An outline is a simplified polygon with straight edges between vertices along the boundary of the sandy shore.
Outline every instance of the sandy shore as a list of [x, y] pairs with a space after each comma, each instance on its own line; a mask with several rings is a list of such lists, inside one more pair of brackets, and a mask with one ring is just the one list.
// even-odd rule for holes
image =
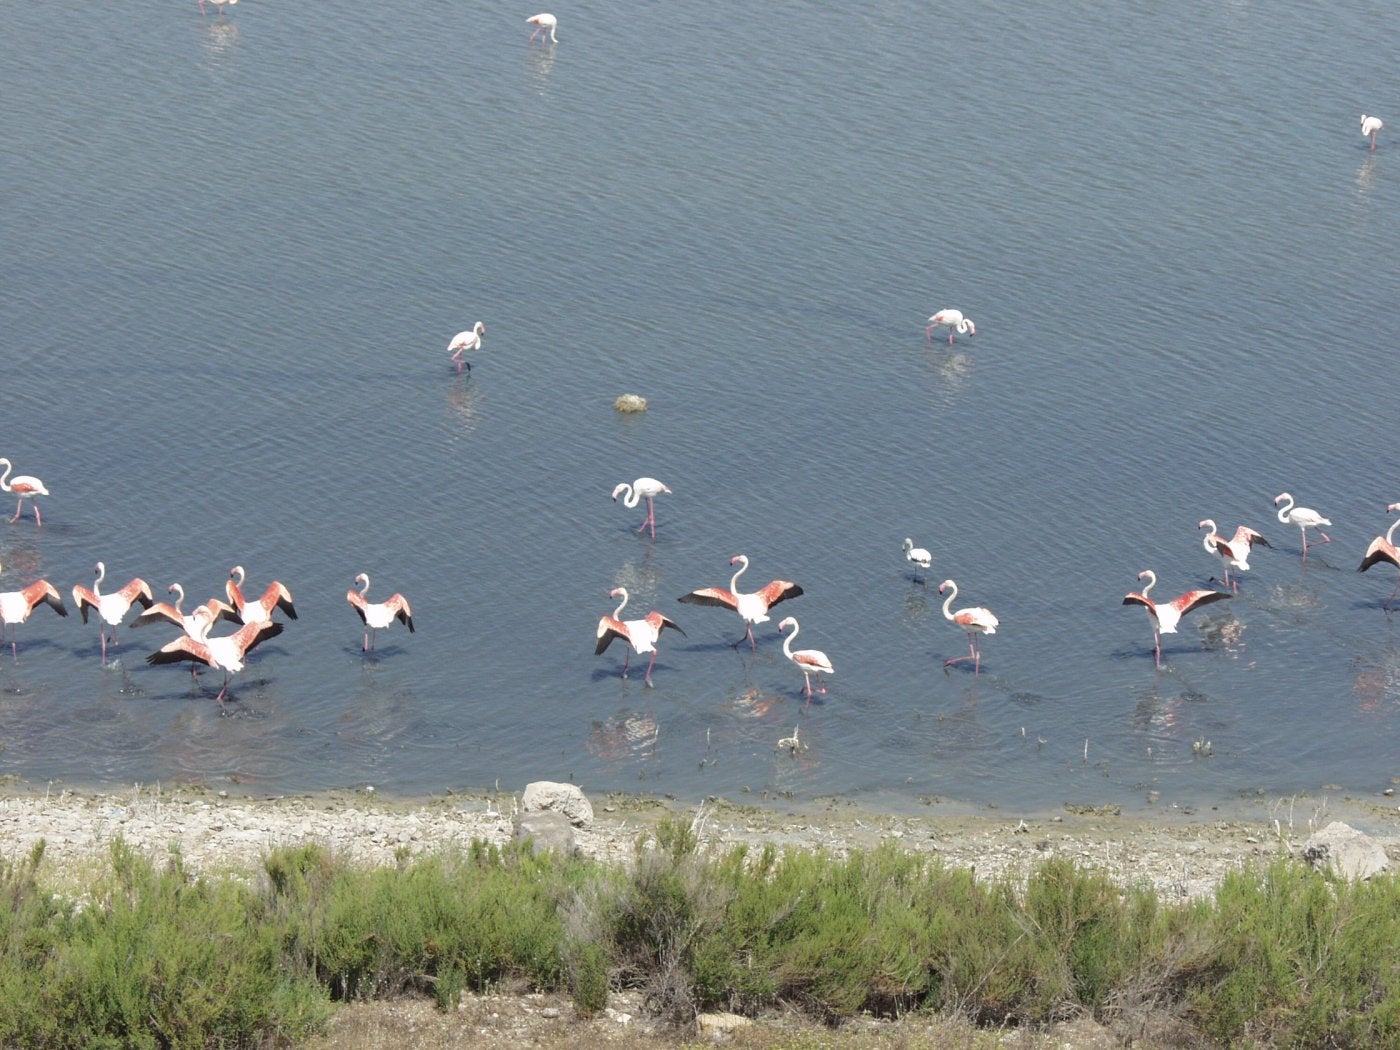
[[[621, 795], [593, 797], [594, 825], [575, 831], [578, 848], [589, 857], [626, 861], [640, 834], [668, 816], [697, 822], [704, 841], [714, 847], [760, 842], [839, 853], [892, 839], [908, 850], [936, 854], [949, 864], [975, 868], [980, 877], [1018, 876], [1045, 857], [1062, 856], [1100, 868], [1122, 882], [1146, 881], [1168, 898], [1208, 894], [1227, 872], [1296, 852], [1310, 833], [1332, 820], [1344, 820], [1380, 841], [1393, 861], [1400, 861], [1400, 814], [1394, 798], [1358, 799], [1290, 798], [1262, 800], [1194, 814], [1122, 815], [1113, 807], [1089, 812], [1060, 811], [1019, 814], [994, 811], [890, 815], [844, 803], [761, 809], [714, 800], [695, 806]], [[389, 800], [370, 790], [270, 798], [140, 785], [117, 791], [96, 792], [10, 782], [0, 784], [0, 856], [16, 860], [43, 838], [50, 872], [82, 869], [103, 856], [116, 837], [156, 858], [177, 847], [190, 871], [202, 874], [249, 872], [273, 846], [317, 843], [360, 864], [391, 864], [404, 857], [481, 840], [500, 844], [512, 839], [515, 796], [452, 795], [425, 799]]]

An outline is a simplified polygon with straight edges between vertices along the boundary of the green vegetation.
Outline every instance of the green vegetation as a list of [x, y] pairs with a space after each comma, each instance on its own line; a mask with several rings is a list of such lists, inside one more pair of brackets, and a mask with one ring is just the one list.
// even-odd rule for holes
[[752, 1014], [784, 1002], [832, 1024], [864, 1012], [890, 1016], [919, 1011], [964, 1017], [989, 1025], [1037, 1025], [1088, 1014], [1130, 1038], [1169, 1027], [1183, 1040], [1245, 1046], [1400, 1047], [1400, 881], [1390, 876], [1359, 884], [1330, 879], [1288, 861], [1228, 878], [1213, 901], [1167, 904], [1145, 889], [1122, 889], [1097, 873], [1051, 858], [1022, 885], [987, 881], [891, 846], [842, 858], [771, 848], [706, 854], [689, 825], [668, 821], [641, 842], [630, 868], [482, 845], [371, 870], [346, 865], [315, 845], [277, 850], [249, 880], [192, 878], [177, 853], [158, 864], [115, 842], [106, 865], [74, 896], [45, 888], [42, 845], [21, 861], [0, 864], [0, 1045], [62, 1047], [227, 1047], [293, 1045], [323, 1028], [336, 1002], [418, 993], [451, 1008], [465, 991], [520, 985], [569, 992], [583, 1015], [602, 1010], [613, 987], [643, 988], [648, 1010], [681, 1024], [708, 1008]]

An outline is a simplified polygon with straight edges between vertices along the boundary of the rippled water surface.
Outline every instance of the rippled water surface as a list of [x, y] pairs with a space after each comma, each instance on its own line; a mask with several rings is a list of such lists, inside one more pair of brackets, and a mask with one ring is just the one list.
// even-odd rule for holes
[[[292, 588], [300, 618], [257, 650], [223, 711], [212, 701], [221, 676], [143, 663], [170, 632], [123, 628], [115, 662], [101, 665], [96, 626], [40, 608], [19, 630], [19, 662], [0, 658], [0, 773], [83, 782], [193, 781], [279, 792], [363, 784], [408, 794], [572, 778], [591, 791], [860, 797], [890, 802], [1197, 804], [1259, 793], [1377, 792], [1399, 774], [1400, 618], [1385, 611], [1394, 570], [1354, 571], [1400, 490], [1393, 466], [1400, 129], [1367, 150], [1360, 113], [1400, 122], [1400, 89], [1384, 40], [1400, 36], [1400, 13], [1390, 5], [1222, 2], [1181, 14], [1159, 4], [626, 4], [598, 0], [559, 10], [558, 44], [529, 43], [528, 10], [481, 3], [303, 5], [247, 0], [219, 18], [181, 0], [102, 5], [8, 4], [0, 48], [4, 135], [0, 268], [1, 454], [49, 485], [43, 521], [0, 522], [0, 588], [48, 577], [66, 593], [104, 560], [109, 590], [136, 575], [203, 600], [241, 563], [254, 590], [277, 578]], [[1217, 572], [1195, 526], [1203, 517], [1264, 532], [1238, 597], [1189, 616], [1155, 671], [1146, 614], [1120, 603], [1149, 567], [1169, 598]], [[620, 675], [622, 649], [594, 656], [595, 625], [616, 585], [683, 626], [663, 638], [652, 689]], [[676, 603], [690, 589], [727, 583], [735, 553], [753, 559], [745, 585], [789, 578], [806, 593], [776, 608], [751, 654], [733, 613]], [[411, 598], [417, 632], [386, 631], [369, 660], [343, 594], [359, 571]], [[979, 673], [942, 662], [967, 650], [937, 595], [943, 578], [1001, 618]], [[837, 666], [827, 694], [807, 707], [774, 625], [788, 613]], [[654, 544], [608, 493], [641, 474], [666, 481]], [[1286, 489], [1336, 522], [1303, 564], [1298, 530], [1274, 519], [1273, 497]], [[925, 344], [923, 318], [948, 305], [975, 319], [976, 336]], [[470, 377], [451, 370], [447, 340], [480, 318], [489, 328]], [[899, 550], [905, 535], [935, 554], [926, 582], [915, 581]], [[645, 416], [617, 415], [611, 402], [629, 390], [649, 398]], [[805, 751], [774, 751], [797, 725]]]

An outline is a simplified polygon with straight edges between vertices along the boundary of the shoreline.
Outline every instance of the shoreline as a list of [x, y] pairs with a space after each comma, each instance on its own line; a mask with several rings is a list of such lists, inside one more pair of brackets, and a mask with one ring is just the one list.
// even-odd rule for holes
[[[1400, 811], [1393, 802], [1324, 797], [1245, 800], [1203, 811], [1123, 812], [1118, 806], [1034, 808], [1016, 811], [932, 801], [924, 813], [879, 811], [862, 802], [832, 799], [757, 805], [713, 798], [694, 805], [649, 795], [590, 795], [596, 818], [590, 827], [573, 829], [577, 850], [591, 859], [625, 864], [634, 854], [638, 837], [668, 817], [696, 823], [705, 847], [722, 851], [741, 845], [821, 850], [840, 856], [892, 840], [902, 849], [938, 857], [947, 865], [974, 869], [980, 877], [1021, 879], [1038, 862], [1060, 855], [1103, 871], [1122, 885], [1146, 883], [1167, 899], [1210, 895], [1226, 873], [1298, 853], [1304, 840], [1332, 820], [1341, 820], [1377, 839], [1393, 861], [1400, 861]], [[80, 872], [103, 860], [116, 837], [157, 860], [176, 847], [191, 874], [246, 876], [259, 870], [265, 854], [275, 847], [317, 843], [355, 864], [390, 865], [444, 848], [466, 848], [475, 839], [502, 846], [512, 840], [518, 795], [504, 792], [400, 798], [383, 796], [371, 788], [264, 797], [190, 786], [132, 785], [121, 789], [94, 789], [0, 781], [0, 857], [10, 862], [24, 857], [41, 838], [50, 872]]]

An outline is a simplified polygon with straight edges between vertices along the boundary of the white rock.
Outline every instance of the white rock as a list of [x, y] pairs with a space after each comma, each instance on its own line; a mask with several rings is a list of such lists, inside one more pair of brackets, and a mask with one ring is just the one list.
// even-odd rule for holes
[[1302, 857], [1316, 869], [1326, 870], [1348, 879], [1365, 880], [1390, 866], [1383, 847], [1371, 837], [1340, 821], [1334, 821], [1311, 836], [1303, 843]]
[[521, 797], [521, 808], [525, 813], [546, 810], [562, 813], [575, 827], [588, 828], [593, 824], [594, 814], [591, 804], [580, 788], [574, 784], [540, 781], [527, 785]]

